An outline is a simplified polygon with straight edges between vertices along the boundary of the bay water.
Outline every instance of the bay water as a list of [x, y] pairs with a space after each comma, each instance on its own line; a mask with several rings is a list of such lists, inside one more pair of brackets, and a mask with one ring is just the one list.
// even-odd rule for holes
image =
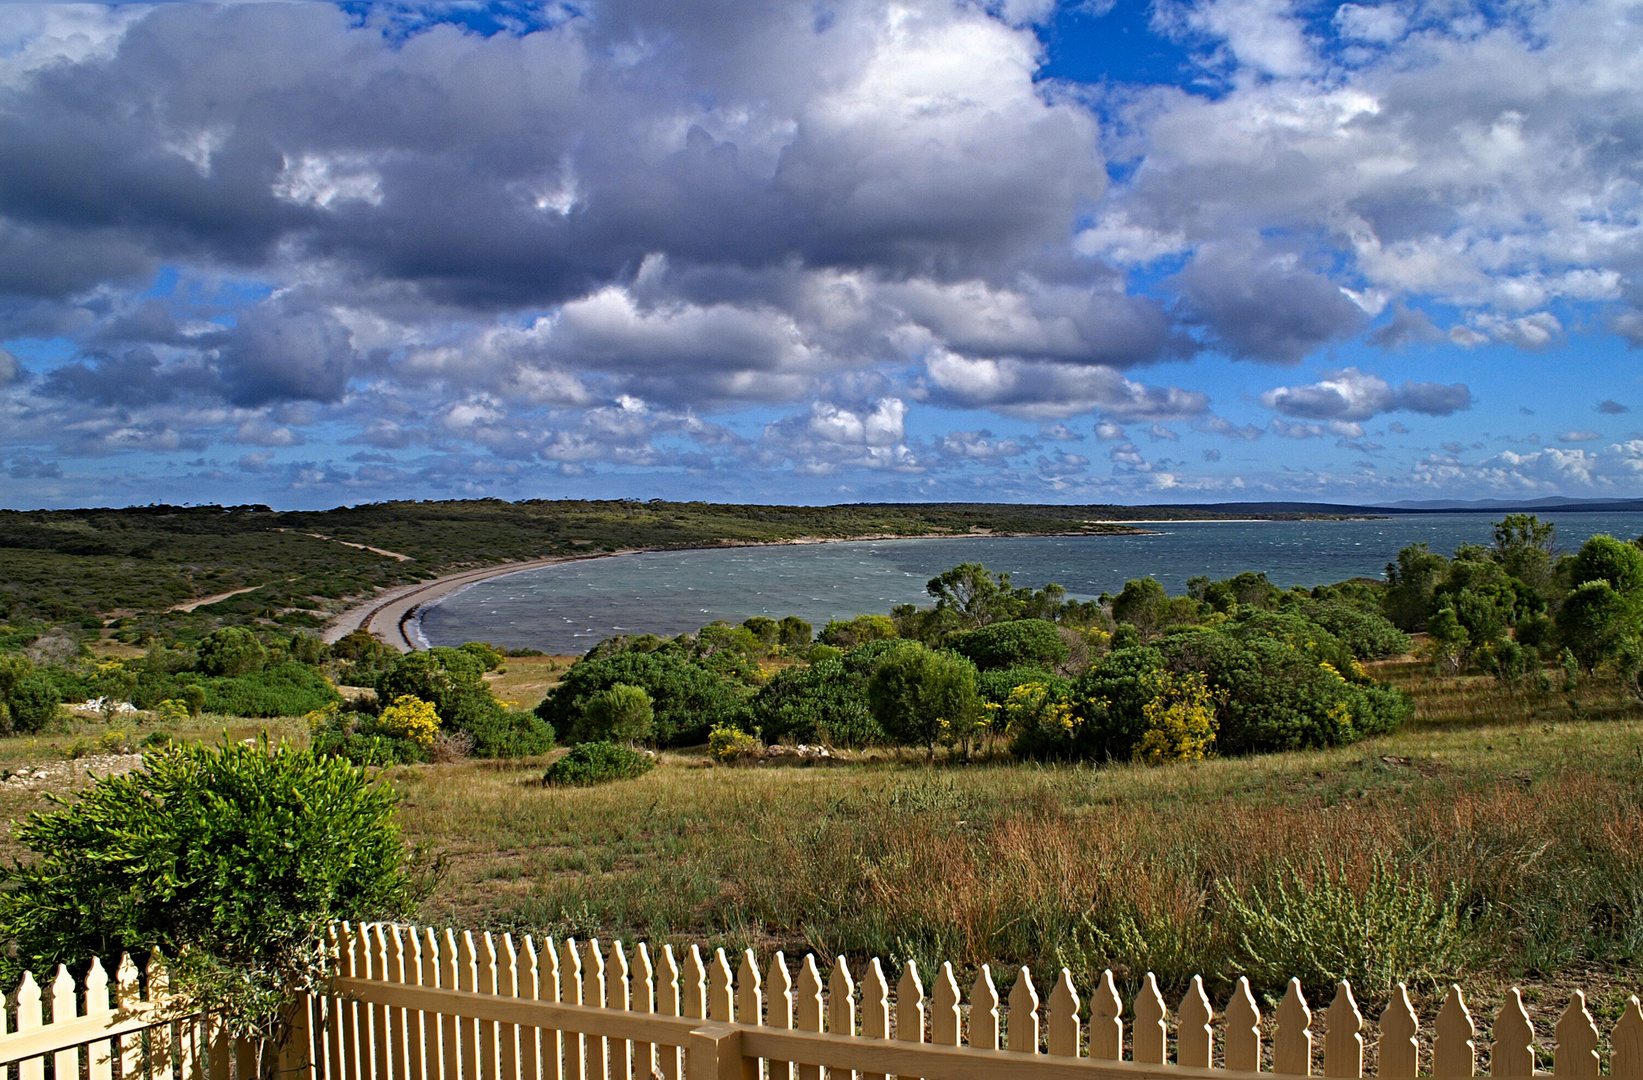
[[[703, 549], [632, 554], [578, 561], [486, 579], [422, 610], [419, 631], [430, 645], [453, 645], [472, 640], [557, 654], [579, 654], [614, 633], [675, 635], [723, 618], [735, 623], [751, 616], [799, 616], [820, 629], [829, 619], [887, 612], [899, 603], [930, 604], [924, 585], [930, 578], [962, 562], [981, 562], [993, 571], [1008, 571], [1017, 587], [1058, 583], [1076, 600], [1119, 591], [1126, 580], [1152, 575], [1174, 596], [1196, 574], [1222, 579], [1246, 570], [1265, 572], [1277, 586], [1315, 586], [1357, 576], [1380, 577], [1402, 547], [1421, 541], [1447, 556], [1460, 543], [1492, 544], [1493, 514], [1415, 514], [1379, 520], [1268, 522], [1175, 522], [1139, 524], [1148, 534], [1111, 536], [944, 538]], [[1541, 516], [1557, 523], [1557, 548], [1572, 551], [1591, 535], [1605, 532], [1628, 540], [1643, 534], [1643, 513], [1567, 513]]]

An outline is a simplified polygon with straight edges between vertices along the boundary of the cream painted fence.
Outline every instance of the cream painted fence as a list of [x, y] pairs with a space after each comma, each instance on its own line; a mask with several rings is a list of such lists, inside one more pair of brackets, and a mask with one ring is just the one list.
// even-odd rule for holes
[[[1196, 977], [1172, 1019], [1150, 973], [1133, 1004], [1129, 1022], [1109, 971], [1084, 1001], [1065, 969], [1055, 977], [1046, 1002], [1026, 968], [1017, 971], [1007, 1002], [1001, 1002], [985, 967], [963, 1000], [950, 965], [943, 965], [928, 991], [916, 966], [909, 962], [892, 986], [878, 959], [852, 973], [841, 957], [824, 976], [812, 955], [793, 966], [778, 952], [762, 972], [751, 951], [739, 958], [734, 974], [726, 953], [602, 945], [376, 924], [333, 930], [339, 965], [333, 995], [311, 1003], [312, 1068], [302, 1080], [818, 1080], [912, 1080], [1251, 1080], [1259, 1074], [1312, 1075], [1317, 1061], [1313, 1016], [1296, 981], [1266, 1024], [1245, 980], [1240, 980], [1219, 1023]], [[1426, 1041], [1401, 984], [1381, 1019], [1376, 1076], [1462, 1078], [1478, 1074], [1477, 1028], [1458, 988], [1451, 988]], [[1322, 1073], [1330, 1078], [1364, 1076], [1365, 1024], [1348, 984], [1341, 983], [1322, 1017]], [[1567, 1078], [1600, 1075], [1599, 1032], [1578, 990], [1557, 1022], [1553, 1074]], [[1535, 1032], [1515, 989], [1493, 1019], [1490, 1076], [1535, 1076]], [[1632, 996], [1610, 1034], [1609, 1074], [1643, 1080], [1643, 1010]]]
[[0, 1015], [0, 1063], [6, 1077], [18, 1080], [46, 1080], [48, 1071], [57, 1080], [228, 1080], [237, 1055], [240, 1076], [254, 1074], [254, 1047], [231, 1044], [210, 1016], [184, 1014], [168, 993], [169, 978], [162, 962], [151, 957], [143, 974], [129, 956], [120, 959], [112, 980], [102, 962], [94, 959], [79, 984], [62, 966], [44, 990], [32, 973], [26, 973], [9, 1006]]

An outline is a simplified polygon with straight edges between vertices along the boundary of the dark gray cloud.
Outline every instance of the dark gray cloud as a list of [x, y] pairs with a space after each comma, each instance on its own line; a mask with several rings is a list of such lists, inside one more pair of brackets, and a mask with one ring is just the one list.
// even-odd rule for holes
[[1605, 399], [1594, 406], [1595, 411], [1607, 415], [1618, 415], [1630, 412], [1630, 407], [1613, 399]]
[[1395, 387], [1378, 376], [1351, 367], [1327, 374], [1321, 382], [1305, 386], [1279, 387], [1260, 396], [1261, 403], [1285, 415], [1304, 419], [1357, 422], [1388, 412], [1406, 411], [1433, 416], [1445, 416], [1471, 408], [1472, 394], [1464, 384], [1441, 384], [1422, 382], [1407, 382]]
[[1323, 274], [1298, 268], [1251, 245], [1213, 243], [1202, 246], [1189, 264], [1173, 279], [1189, 318], [1204, 327], [1209, 344], [1236, 358], [1279, 364], [1296, 364], [1319, 347], [1354, 334], [1366, 322], [1364, 311]]

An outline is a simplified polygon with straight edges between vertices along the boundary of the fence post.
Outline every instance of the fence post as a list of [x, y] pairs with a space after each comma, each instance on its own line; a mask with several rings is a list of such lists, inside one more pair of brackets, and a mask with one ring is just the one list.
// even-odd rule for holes
[[742, 1080], [741, 1033], [729, 1023], [709, 1022], [690, 1032], [686, 1049], [686, 1068], [687, 1080]]

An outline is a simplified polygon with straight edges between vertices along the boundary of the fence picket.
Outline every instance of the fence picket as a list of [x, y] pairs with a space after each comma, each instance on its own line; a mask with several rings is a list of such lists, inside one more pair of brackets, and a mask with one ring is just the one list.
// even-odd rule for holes
[[1028, 966], [1021, 966], [1009, 996], [1009, 1018], [1007, 1036], [1007, 1049], [1016, 1053], [1037, 1054], [1039, 1050], [1039, 1019], [1037, 1011], [1040, 1003], [1038, 993], [1034, 987]]
[[[484, 932], [476, 937], [476, 977], [475, 992], [497, 997], [500, 987], [499, 955], [496, 941], [492, 933]], [[500, 1067], [500, 1025], [493, 1021], [481, 1021], [476, 1024], [479, 1047], [479, 1076], [487, 1080], [497, 1080]]]
[[[684, 1016], [682, 993], [680, 983], [680, 969], [671, 945], [665, 945], [661, 955], [661, 965], [658, 986], [658, 1010], [663, 1016]], [[676, 1046], [658, 1047], [661, 1072], [664, 1080], [681, 1080], [681, 1048]]]
[[[562, 1000], [566, 1004], [583, 1005], [582, 961], [579, 948], [574, 938], [567, 937], [562, 944], [561, 978]], [[586, 1039], [581, 1033], [563, 1032], [563, 1080], [584, 1080], [586, 1073]]]
[[[543, 1000], [541, 987], [543, 978], [541, 959], [532, 935], [524, 934], [517, 948], [518, 965], [517, 972], [518, 997], [536, 1001]], [[543, 1080], [542, 1031], [535, 1027], [520, 1027], [518, 1034], [520, 1080]]]
[[[510, 933], [503, 933], [497, 953], [497, 992], [499, 996], [514, 998], [520, 997], [519, 955]], [[498, 1028], [498, 1066], [502, 1080], [520, 1080], [520, 1031], [517, 1025], [503, 1024]]]
[[[454, 1034], [454, 1020], [443, 1014], [433, 1014], [428, 1017], [425, 1028], [432, 1040], [432, 1045], [424, 1048], [425, 1076], [428, 1080], [456, 1080]], [[448, 977], [449, 967], [445, 946], [438, 933], [431, 927], [425, 927], [422, 934], [423, 946], [424, 984], [441, 988], [449, 987]]]
[[716, 950], [709, 967], [708, 998], [709, 1002], [708, 1019], [728, 1023], [736, 1022], [736, 1015], [733, 977], [723, 947]]
[[1587, 1008], [1583, 991], [1577, 989], [1556, 1025], [1557, 1046], [1554, 1055], [1554, 1075], [1560, 1077], [1584, 1077], [1597, 1076], [1599, 1072], [1598, 1044], [1599, 1033]]
[[961, 997], [950, 962], [944, 962], [937, 978], [930, 1021], [930, 1040], [932, 1044], [953, 1047], [961, 1045], [962, 1019], [960, 1009]]
[[1292, 978], [1276, 1012], [1277, 1029], [1273, 1043], [1273, 1072], [1281, 1074], [1311, 1076], [1312, 1038], [1310, 1031], [1311, 1013], [1307, 1005], [1298, 979]]
[[1089, 1053], [1092, 1059], [1113, 1061], [1121, 1059], [1123, 1043], [1123, 1008], [1111, 969], [1106, 969], [1090, 1000]]
[[1419, 1023], [1409, 999], [1405, 984], [1399, 981], [1394, 989], [1387, 1007], [1382, 1014], [1380, 1022], [1380, 1038], [1377, 1049], [1377, 1076], [1383, 1080], [1412, 1080], [1419, 1075]]
[[684, 977], [685, 1007], [687, 1016], [694, 1019], [708, 1019], [707, 973], [698, 946], [692, 944], [686, 960], [686, 967]]
[[1204, 989], [1201, 976], [1195, 974], [1178, 1009], [1176, 1061], [1178, 1065], [1205, 1068], [1210, 1067], [1212, 1059], [1212, 1031], [1213, 1011]]
[[1621, 1015], [1611, 1033], [1611, 1050], [1610, 1073], [1614, 1076], [1638, 1077], [1643, 1074], [1643, 1009], [1636, 994], [1628, 998]]
[[[582, 985], [582, 1003], [597, 1007], [606, 1003], [606, 973], [603, 955], [597, 939], [590, 939], [583, 947], [584, 955], [581, 973]], [[589, 1035], [584, 1039], [585, 1069], [586, 1080], [607, 1080], [608, 1048], [605, 1037]]]
[[1135, 1021], [1132, 1036], [1132, 1053], [1135, 1063], [1164, 1064], [1167, 1060], [1167, 1044], [1166, 1009], [1154, 973], [1147, 972], [1134, 1004]]
[[[640, 942], [635, 949], [632, 1007], [634, 1011], [646, 1014], [654, 1014], [656, 1009], [655, 969], [646, 943]], [[650, 1080], [656, 1068], [656, 1047], [650, 1042], [636, 1041], [633, 1045], [633, 1074], [641, 1080]]]
[[[778, 949], [771, 959], [766, 976], [766, 991], [767, 1025], [775, 1029], [790, 1030], [795, 1027], [795, 1005], [793, 981], [786, 965], [785, 955]], [[789, 1062], [772, 1060], [767, 1063], [770, 1080], [793, 1080], [793, 1065]]]
[[1436, 1019], [1433, 1046], [1433, 1076], [1439, 1080], [1459, 1080], [1475, 1075], [1476, 1056], [1475, 1027], [1458, 986], [1452, 984]]
[[828, 982], [828, 1031], [835, 1035], [853, 1036], [857, 1033], [854, 984], [845, 959], [842, 955], [835, 958]]
[[[812, 1032], [822, 1032], [824, 1028], [824, 1014], [823, 983], [813, 954], [807, 954], [801, 964], [796, 999], [796, 1021], [798, 1030]], [[797, 1069], [798, 1080], [819, 1080], [822, 1071], [818, 1065], [800, 1064]]]
[[1342, 980], [1337, 987], [1335, 997], [1326, 1012], [1326, 1025], [1324, 1055], [1324, 1076], [1332, 1078], [1349, 1078], [1355, 1080], [1363, 1075], [1364, 1041], [1362, 1035], [1363, 1019], [1354, 999], [1348, 982]]
[[[426, 1080], [425, 1058], [429, 1036], [427, 1015], [419, 1010], [406, 1010], [404, 1014], [408, 1046], [405, 1070], [406, 1080]], [[422, 986], [423, 980], [422, 937], [417, 927], [407, 926], [402, 930], [395, 928], [400, 944], [402, 981], [411, 986]]]
[[[130, 1011], [138, 1005], [140, 1000], [140, 980], [138, 968], [129, 954], [122, 954], [115, 973], [114, 1003], [117, 1010], [123, 1012]], [[145, 1073], [143, 1059], [143, 1037], [140, 1032], [120, 1037], [114, 1047], [114, 1051], [121, 1063], [120, 1073], [123, 1080], [136, 1080]]]
[[[59, 964], [52, 985], [52, 1025], [59, 1025], [77, 1019], [77, 998], [75, 981], [65, 965]], [[53, 1056], [55, 1076], [59, 1078], [79, 1077], [79, 1047], [69, 1047], [57, 1051]]]
[[[879, 958], [873, 957], [869, 963], [861, 984], [861, 1035], [866, 1038], [888, 1039], [890, 1035], [889, 989]], [[884, 1073], [862, 1073], [862, 1080], [887, 1080]]]
[[971, 990], [969, 1016], [969, 1047], [997, 1051], [1000, 1047], [1000, 1027], [999, 1000], [993, 981], [989, 965], [982, 964]]
[[[489, 1080], [487, 1074], [480, 1069], [484, 1058], [482, 1028], [489, 1026], [470, 1017], [458, 1019], [461, 1080]], [[472, 931], [464, 931], [460, 938], [457, 964], [458, 988], [464, 992], [477, 993], [480, 988], [480, 959], [479, 946]]]
[[[531, 941], [537, 957], [537, 972], [536, 999], [556, 1003], [561, 1001], [562, 986], [560, 974], [560, 958], [557, 944], [551, 935], [544, 939], [539, 948]], [[563, 1080], [563, 1037], [557, 1029], [538, 1029], [538, 1080]]]
[[736, 1013], [742, 1023], [763, 1027], [763, 986], [755, 955], [751, 949], [745, 949], [736, 974]]
[[1047, 1050], [1050, 1055], [1075, 1058], [1080, 1056], [1081, 1032], [1080, 1014], [1081, 1005], [1068, 968], [1062, 967], [1048, 1002], [1046, 1023]]
[[[382, 1080], [395, 1080], [393, 1053], [395, 1039], [392, 1010], [382, 1005], [375, 1005], [370, 1009], [375, 1073]], [[369, 953], [370, 979], [381, 982], [389, 982], [387, 937], [383, 923], [375, 923], [370, 926], [365, 938]]]
[[1519, 988], [1512, 986], [1497, 1013], [1492, 1028], [1493, 1042], [1490, 1053], [1490, 1075], [1494, 1077], [1532, 1077], [1534, 1073], [1536, 1059], [1534, 1031], [1522, 1002]]
[[1255, 1072], [1260, 1070], [1262, 1039], [1260, 1026], [1261, 1017], [1246, 977], [1240, 977], [1227, 1006], [1225, 1017], [1226, 1025], [1223, 1054], [1225, 1069]]
[[[618, 940], [612, 942], [607, 952], [605, 1008], [615, 1011], [631, 1011], [632, 999], [630, 968], [622, 942]], [[607, 1040], [608, 1067], [611, 1080], [631, 1080], [631, 1055], [628, 1040], [613, 1038]]]
[[[93, 957], [86, 978], [86, 1016], [106, 1016], [113, 1011], [108, 975], [100, 960]], [[101, 1040], [88, 1045], [88, 1080], [112, 1080], [112, 1060], [116, 1051], [115, 1044], [109, 1040]]]

